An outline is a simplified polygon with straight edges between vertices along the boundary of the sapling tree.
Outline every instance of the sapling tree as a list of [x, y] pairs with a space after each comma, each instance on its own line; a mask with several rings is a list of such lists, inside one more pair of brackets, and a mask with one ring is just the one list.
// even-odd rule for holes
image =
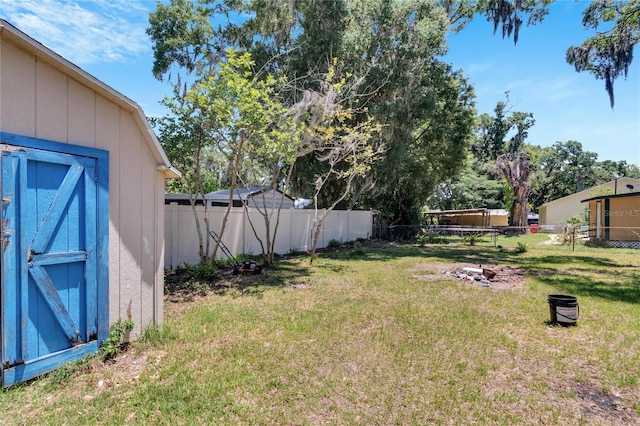
[[206, 166], [210, 159], [211, 147], [213, 142], [199, 120], [193, 105], [178, 95], [171, 98], [165, 98], [164, 104], [172, 114], [163, 117], [154, 119], [153, 122], [164, 149], [174, 165], [184, 172], [180, 182], [182, 188], [188, 195], [194, 218], [198, 240], [198, 253], [201, 265], [207, 263], [209, 259], [208, 219], [206, 202], [204, 205], [204, 218], [205, 230], [203, 230], [196, 205], [198, 199], [203, 199], [206, 192], [213, 190], [218, 183], [216, 178], [212, 179], [211, 172]]
[[[273, 186], [281, 175], [281, 168], [291, 163], [295, 156], [298, 130], [296, 125], [274, 92], [280, 83], [270, 75], [263, 79], [258, 79], [252, 68], [254, 64], [249, 53], [240, 54], [228, 49], [226, 61], [221, 63], [214, 73], [199, 80], [186, 94], [185, 101], [193, 106], [193, 112], [207, 137], [214, 141], [217, 150], [225, 156], [229, 164], [230, 185], [228, 205], [218, 234], [223, 237], [233, 203], [233, 197], [242, 183], [241, 176], [246, 169], [261, 170]], [[266, 262], [272, 261], [275, 236], [271, 234], [270, 228], [271, 212], [261, 210], [267, 230], [265, 242], [256, 234], [261, 244]], [[219, 239], [212, 251], [212, 260], [215, 257], [220, 243]]]
[[[357, 105], [350, 97], [354, 95], [351, 89], [359, 83], [356, 78], [348, 74], [342, 78], [337, 77], [336, 71], [338, 63], [335, 59], [324, 80], [318, 83], [319, 87], [317, 91], [309, 90], [305, 91], [303, 99], [291, 109], [297, 121], [303, 123], [304, 130], [297, 154], [300, 158], [312, 154], [318, 162], [325, 167], [315, 175], [313, 196], [315, 212], [310, 262], [313, 262], [324, 219], [343, 201], [354, 192], [358, 182], [361, 190], [372, 184], [371, 180], [367, 178], [373, 164], [380, 159], [385, 150], [380, 138], [381, 126], [366, 109], [348, 105]], [[331, 180], [339, 180], [338, 191], [328, 206], [319, 214], [318, 195]]]

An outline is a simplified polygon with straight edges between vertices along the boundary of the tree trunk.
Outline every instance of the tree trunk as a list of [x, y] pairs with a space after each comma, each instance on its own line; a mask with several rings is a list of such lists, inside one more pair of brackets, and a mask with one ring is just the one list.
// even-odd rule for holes
[[500, 156], [496, 159], [496, 169], [503, 175], [512, 191], [514, 196], [514, 201], [510, 211], [510, 216], [509, 220], [511, 226], [523, 227], [527, 225], [528, 211], [527, 204], [529, 194], [531, 190], [530, 183], [531, 172], [525, 151], [520, 151], [513, 157], [507, 153]]

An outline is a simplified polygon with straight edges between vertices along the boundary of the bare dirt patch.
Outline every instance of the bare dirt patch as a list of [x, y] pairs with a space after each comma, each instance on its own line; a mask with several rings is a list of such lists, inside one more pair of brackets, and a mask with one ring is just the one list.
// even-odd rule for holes
[[561, 395], [574, 396], [565, 400], [564, 405], [566, 409], [582, 414], [583, 418], [588, 420], [588, 424], [609, 425], [636, 425], [640, 424], [640, 419], [632, 406], [632, 402], [637, 397], [634, 395], [625, 395], [614, 389], [606, 390], [589, 380], [583, 381], [566, 381], [562, 382], [560, 380], [550, 383], [550, 389]]
[[[495, 290], [512, 290], [522, 288], [528, 280], [523, 269], [506, 266], [478, 264], [429, 262], [430, 263], [419, 263], [414, 269], [414, 277], [419, 279], [428, 281], [443, 280], [453, 280], [463, 282], [471, 286], [478, 287], [483, 287]], [[473, 268], [486, 269], [496, 273], [493, 278], [483, 281], [476, 279], [470, 279], [468, 275], [463, 273], [464, 268]]]

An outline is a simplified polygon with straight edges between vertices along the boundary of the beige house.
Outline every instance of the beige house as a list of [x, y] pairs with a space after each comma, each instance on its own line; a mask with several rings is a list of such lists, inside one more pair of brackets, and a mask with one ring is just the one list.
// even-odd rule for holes
[[640, 192], [640, 180], [625, 177], [611, 181], [544, 204], [539, 209], [539, 225], [548, 225], [561, 226], [566, 224], [568, 220], [578, 214], [585, 215], [587, 206], [582, 204], [582, 200], [598, 196], [618, 194], [623, 194], [633, 192]]
[[109, 324], [120, 318], [134, 320], [136, 333], [150, 324], [161, 324], [163, 317], [164, 200], [165, 179], [180, 176], [171, 165], [138, 105], [6, 22], [0, 19], [0, 130], [2, 158], [3, 237], [1, 312], [3, 384], [9, 385], [57, 367], [61, 363], [93, 351], [108, 334]]

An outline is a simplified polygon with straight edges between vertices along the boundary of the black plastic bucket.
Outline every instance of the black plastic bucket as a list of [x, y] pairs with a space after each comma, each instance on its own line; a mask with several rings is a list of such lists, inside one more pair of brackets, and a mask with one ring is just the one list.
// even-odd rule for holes
[[552, 294], [547, 296], [550, 310], [550, 319], [551, 323], [557, 323], [561, 325], [576, 325], [579, 315], [579, 305], [576, 297], [567, 295]]

